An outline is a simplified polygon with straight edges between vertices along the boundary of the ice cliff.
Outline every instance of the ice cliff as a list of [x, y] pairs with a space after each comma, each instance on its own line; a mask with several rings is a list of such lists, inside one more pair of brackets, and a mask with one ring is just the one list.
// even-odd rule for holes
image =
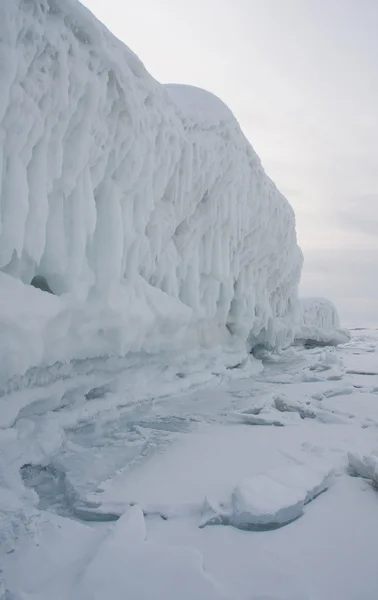
[[[296, 239], [293, 209], [265, 173], [258, 158], [230, 110], [213, 94], [187, 86], [163, 86], [153, 79], [135, 54], [119, 41], [76, 0], [14, 0], [0, 4], [0, 282], [2, 293], [0, 320], [2, 377], [25, 371], [28, 367], [66, 359], [143, 350], [175, 349], [264, 343], [274, 346], [289, 342], [295, 335], [298, 285], [303, 258]], [[53, 295], [29, 286], [35, 275], [44, 278]]]

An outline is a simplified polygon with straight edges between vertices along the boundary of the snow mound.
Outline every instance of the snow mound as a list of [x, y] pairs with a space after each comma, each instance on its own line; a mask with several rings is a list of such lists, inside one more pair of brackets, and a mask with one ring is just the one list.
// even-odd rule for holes
[[310, 502], [329, 487], [333, 479], [333, 470], [328, 467], [301, 465], [294, 465], [261, 473], [245, 479], [234, 489], [230, 506], [218, 504], [206, 498], [203, 508], [200, 525], [201, 527], [214, 524], [229, 524], [241, 529], [254, 530], [260, 530], [275, 529], [291, 522], [302, 515], [306, 504]]
[[[293, 340], [302, 254], [297, 245], [293, 210], [268, 177], [230, 110], [210, 93], [187, 86], [163, 86], [150, 76], [138, 58], [75, 0], [22, 0], [3, 3], [0, 10], [0, 191], [1, 195], [0, 270], [23, 283], [16, 285], [2, 277], [1, 287], [15, 292], [18, 310], [0, 320], [0, 334], [13, 339], [4, 376], [25, 371], [27, 367], [63, 360], [144, 350], [153, 351], [228, 344], [262, 343], [275, 347]], [[29, 285], [37, 277], [54, 295], [36, 290]], [[36, 308], [37, 319], [33, 325], [34, 305], [49, 306], [45, 316]]]
[[301, 310], [301, 322], [296, 333], [296, 340], [305, 342], [308, 346], [317, 345], [336, 345], [346, 343], [350, 340], [350, 334], [347, 330], [340, 327], [340, 322], [336, 307], [331, 301], [323, 298], [313, 298], [303, 298], [300, 300]]

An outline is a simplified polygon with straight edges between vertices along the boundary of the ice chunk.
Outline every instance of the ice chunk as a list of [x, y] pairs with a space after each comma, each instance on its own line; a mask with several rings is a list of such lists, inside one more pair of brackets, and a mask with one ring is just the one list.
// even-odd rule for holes
[[137, 504], [129, 508], [120, 518], [117, 523], [117, 526], [112, 537], [112, 544], [122, 543], [135, 544], [145, 542], [147, 535], [145, 521], [142, 510]]
[[277, 469], [269, 472], [270, 477], [274, 480], [288, 486], [298, 488], [305, 492], [305, 497], [304, 501], [305, 505], [321, 493], [327, 489], [334, 479], [334, 473], [333, 469], [327, 466], [318, 466], [296, 465], [295, 466], [287, 467], [283, 469]]
[[259, 474], [244, 480], [234, 490], [232, 496], [232, 515], [230, 519], [231, 524], [242, 529], [273, 529], [289, 523], [302, 515], [305, 505], [330, 486], [332, 478], [332, 471], [328, 468], [319, 468], [297, 465]]
[[357, 453], [353, 452], [348, 454], [349, 467], [349, 471], [351, 475], [359, 477], [365, 478], [371, 481], [374, 486], [378, 488], [378, 453], [369, 455], [364, 455]]
[[283, 394], [279, 394], [274, 399], [274, 405], [277, 410], [284, 413], [289, 412], [298, 413], [302, 419], [307, 418], [316, 418], [316, 413], [312, 408], [304, 402], [294, 401], [288, 398]]
[[103, 600], [108, 597], [114, 600], [122, 600], [126, 598], [142, 600], [151, 600], [151, 598], [160, 598], [168, 600], [192, 600], [196, 597], [200, 600], [220, 600], [223, 596], [219, 593], [211, 580], [205, 575], [202, 565], [202, 557], [198, 551], [186, 548], [153, 544], [145, 541], [144, 517], [139, 507], [131, 507], [115, 525], [84, 572], [79, 585], [76, 590], [75, 600]]
[[243, 423], [252, 425], [271, 426], [281, 427], [287, 425], [294, 425], [301, 421], [300, 415], [296, 414], [297, 411], [290, 411], [290, 414], [285, 413], [277, 408], [268, 406], [257, 413], [248, 410], [243, 412], [234, 412], [235, 416]]
[[102, 545], [99, 554], [106, 553], [109, 546], [110, 547], [115, 550], [117, 546], [120, 551], [125, 545], [143, 543], [146, 539], [146, 529], [144, 516], [142, 510], [137, 504], [128, 508], [119, 519], [104, 543]]
[[231, 519], [231, 523], [235, 526], [242, 529], [266, 529], [279, 527], [296, 519], [302, 514], [304, 507], [304, 495], [302, 490], [295, 488], [289, 487], [272, 479], [267, 474], [261, 474], [245, 480], [238, 486], [235, 489], [232, 496], [232, 503], [233, 513]]
[[219, 503], [216, 499], [206, 497], [203, 505], [200, 518], [199, 527], [204, 527], [208, 525], [218, 525], [223, 523], [228, 522], [230, 515]]

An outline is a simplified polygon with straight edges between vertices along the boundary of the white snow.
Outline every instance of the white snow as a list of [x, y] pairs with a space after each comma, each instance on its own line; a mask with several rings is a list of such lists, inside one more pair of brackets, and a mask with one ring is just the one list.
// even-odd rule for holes
[[[0, 80], [0, 181], [1, 197], [0, 270], [25, 284], [16, 287], [3, 275], [0, 287], [16, 299], [20, 310], [1, 318], [0, 333], [9, 339], [8, 357], [2, 366], [2, 376], [24, 373], [28, 366], [51, 364], [55, 361], [145, 350], [180, 349], [202, 346], [243, 346], [249, 336], [249, 345], [263, 342], [273, 347], [287, 344], [293, 339], [297, 306], [297, 289], [303, 257], [297, 245], [293, 210], [268, 177], [230, 110], [213, 94], [188, 86], [162, 86], [147, 73], [140, 60], [75, 0], [22, 0], [2, 3], [0, 23]], [[28, 287], [34, 275], [43, 276], [57, 297], [44, 300]], [[35, 300], [50, 308], [45, 312], [37, 307], [34, 315]]]
[[201, 600], [225, 600], [225, 596], [203, 569], [201, 553], [194, 549], [146, 541], [145, 521], [141, 510], [136, 506], [127, 510], [110, 531], [100, 531], [72, 521], [66, 521], [52, 514], [49, 519], [39, 518], [35, 526], [35, 538], [24, 539], [24, 544], [13, 553], [11, 558], [5, 557], [1, 564], [7, 573], [5, 598], [10, 597], [24, 600], [103, 600], [107, 598], [118, 600], [129, 598], [136, 600], [150, 600], [154, 598], [180, 598], [190, 600], [197, 597]]
[[355, 374], [368, 375], [372, 377], [378, 376], [378, 356], [376, 352], [370, 351], [369, 353], [356, 351], [350, 354], [345, 358], [344, 363], [347, 369], [349, 374]]
[[338, 314], [336, 308], [332, 302], [323, 298], [310, 298], [301, 298], [300, 302], [301, 308], [301, 314], [300, 325], [296, 332], [296, 339], [308, 342], [308, 343], [315, 342], [325, 344], [334, 345], [346, 343], [350, 340], [350, 335], [347, 330], [341, 328]]
[[181, 598], [185, 600], [196, 598], [203, 600], [220, 600], [225, 596], [217, 591], [213, 583], [203, 570], [201, 556], [199, 552], [189, 548], [166, 546], [146, 541], [143, 512], [135, 505], [126, 511], [106, 538], [85, 570], [73, 597], [78, 600], [102, 600], [107, 597], [117, 600], [128, 598], [147, 600], [154, 598]]

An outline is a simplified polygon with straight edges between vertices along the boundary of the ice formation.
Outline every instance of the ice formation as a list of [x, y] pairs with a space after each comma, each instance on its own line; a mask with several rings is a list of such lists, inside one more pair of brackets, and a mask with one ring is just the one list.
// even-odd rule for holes
[[206, 498], [202, 510], [199, 526], [226, 524], [242, 529], [253, 530], [264, 530], [278, 528], [302, 516], [306, 504], [328, 489], [334, 479], [334, 474], [332, 469], [324, 465], [311, 466], [297, 464], [256, 474], [251, 477], [245, 479], [233, 489], [231, 502], [222, 504], [213, 499]]
[[[54, 360], [110, 353], [203, 345], [224, 345], [228, 339], [262, 341], [274, 346], [292, 338], [302, 255], [297, 245], [293, 210], [264, 172], [261, 163], [229, 109], [213, 94], [187, 86], [161, 85], [148, 74], [140, 60], [75, 0], [22, 0], [2, 4], [0, 11], [0, 85], [1, 207], [0, 270], [28, 286], [36, 275], [56, 294], [46, 300], [50, 308], [42, 330], [15, 315], [11, 319], [1, 314], [1, 331], [12, 332], [14, 353], [28, 354], [21, 342], [32, 328], [37, 354], [13, 365], [6, 373], [25, 371], [26, 365], [48, 363]], [[19, 295], [26, 298], [21, 314], [33, 319], [27, 298], [29, 291], [18, 286]], [[13, 283], [3, 277], [1, 287], [11, 287]], [[33, 305], [37, 297], [32, 289], [30, 298]]]
[[374, 452], [369, 455], [364, 455], [358, 452], [349, 452], [348, 455], [349, 468], [349, 472], [352, 476], [366, 478], [364, 479], [370, 480], [374, 487], [378, 489], [378, 452]]
[[240, 528], [275, 528], [290, 522], [303, 514], [304, 506], [329, 487], [333, 477], [332, 469], [326, 468], [316, 468], [303, 465], [297, 465], [259, 474], [245, 480], [233, 490], [232, 501], [233, 512], [229, 523]]
[[301, 310], [300, 326], [298, 327], [295, 339], [310, 343], [329, 345], [337, 345], [341, 343], [347, 343], [350, 339], [350, 333], [345, 329], [341, 328], [338, 313], [336, 308], [332, 302], [323, 298], [315, 298], [310, 297], [306, 298], [302, 298], [300, 302]]

